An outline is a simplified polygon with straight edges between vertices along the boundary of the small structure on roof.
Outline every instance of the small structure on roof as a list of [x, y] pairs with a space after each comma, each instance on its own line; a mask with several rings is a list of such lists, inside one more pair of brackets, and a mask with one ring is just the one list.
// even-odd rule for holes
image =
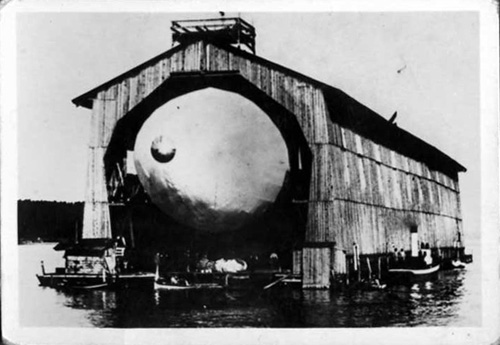
[[234, 45], [238, 47], [244, 46], [250, 51], [255, 54], [255, 40], [256, 34], [255, 29], [251, 24], [240, 18], [223, 18], [213, 19], [183, 20], [173, 21], [171, 26], [173, 43], [185, 44], [202, 39], [209, 39], [220, 43]]

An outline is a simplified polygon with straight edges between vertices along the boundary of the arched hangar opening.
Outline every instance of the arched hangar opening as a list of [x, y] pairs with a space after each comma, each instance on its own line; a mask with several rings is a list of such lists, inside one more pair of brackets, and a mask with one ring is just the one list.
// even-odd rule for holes
[[[232, 72], [207, 74], [180, 73], [174, 74], [149, 96], [118, 121], [105, 156], [106, 177], [111, 205], [120, 203], [126, 207], [110, 207], [114, 234], [133, 236], [138, 248], [180, 253], [189, 250], [194, 256], [204, 253], [214, 256], [233, 256], [266, 255], [273, 251], [281, 254], [284, 266], [291, 264], [291, 250], [303, 242], [307, 216], [307, 206], [312, 156], [295, 116], [240, 75]], [[137, 175], [130, 174], [131, 167], [137, 169]], [[123, 184], [115, 182], [122, 175]], [[127, 227], [134, 227], [132, 234]], [[131, 165], [132, 156], [135, 164]]]

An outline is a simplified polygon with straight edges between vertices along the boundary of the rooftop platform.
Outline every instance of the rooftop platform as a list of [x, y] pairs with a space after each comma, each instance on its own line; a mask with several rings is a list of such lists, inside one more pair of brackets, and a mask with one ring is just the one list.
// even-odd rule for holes
[[187, 20], [172, 21], [172, 41], [183, 44], [195, 41], [201, 39], [206, 39], [208, 38], [217, 42], [234, 45], [240, 48], [245, 47], [255, 54], [255, 39], [256, 35], [255, 28], [247, 22], [240, 18], [223, 18], [211, 19]]

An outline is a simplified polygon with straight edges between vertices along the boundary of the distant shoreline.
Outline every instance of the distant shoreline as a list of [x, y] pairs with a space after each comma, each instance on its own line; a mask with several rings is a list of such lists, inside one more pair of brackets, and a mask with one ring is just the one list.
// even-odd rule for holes
[[83, 215], [83, 203], [74, 203], [51, 201], [18, 200], [18, 244], [24, 244], [46, 242], [57, 242], [74, 238], [80, 234], [82, 225]]
[[59, 240], [51, 239], [44, 240], [42, 239], [37, 239], [33, 240], [27, 239], [21, 239], [18, 241], [18, 245], [25, 245], [44, 244], [56, 244], [60, 242]]

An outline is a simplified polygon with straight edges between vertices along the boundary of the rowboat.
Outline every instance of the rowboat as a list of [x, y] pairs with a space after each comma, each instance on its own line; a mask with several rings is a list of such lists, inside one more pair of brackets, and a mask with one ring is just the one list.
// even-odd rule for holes
[[154, 289], [157, 290], [182, 291], [195, 290], [203, 290], [222, 289], [223, 285], [212, 282], [201, 282], [191, 283], [181, 274], [171, 274], [165, 277], [160, 276], [160, 271], [159, 267], [160, 263], [160, 256], [158, 253], [155, 257], [156, 269], [154, 279]]
[[215, 283], [203, 283], [183, 285], [174, 284], [170, 282], [161, 280], [155, 280], [154, 284], [154, 288], [158, 290], [182, 291], [193, 290], [206, 290], [219, 289], [223, 289], [223, 286]]
[[109, 286], [111, 286], [107, 283], [104, 283], [100, 284], [83, 285], [79, 286], [78, 285], [72, 286], [68, 286], [75, 289], [79, 289], [88, 290], [105, 288]]
[[468, 263], [467, 261], [463, 261], [459, 258], [455, 259], [451, 259], [443, 260], [441, 267], [442, 270], [448, 270], [461, 269], [465, 269]]

